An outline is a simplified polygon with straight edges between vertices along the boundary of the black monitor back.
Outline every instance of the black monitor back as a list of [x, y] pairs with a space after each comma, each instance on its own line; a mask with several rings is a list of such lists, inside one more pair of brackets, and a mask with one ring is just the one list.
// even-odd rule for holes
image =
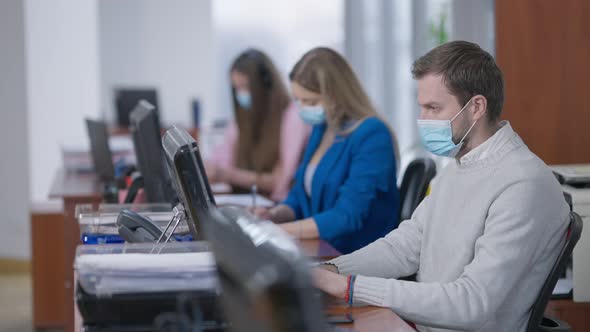
[[210, 209], [215, 208], [215, 201], [208, 180], [200, 153], [196, 141], [184, 130], [177, 127], [173, 127], [167, 131], [162, 140], [162, 144], [165, 152], [167, 164], [172, 179], [172, 183], [181, 204], [183, 205], [189, 220], [188, 224], [189, 228], [195, 239], [199, 240], [203, 240], [203, 233], [202, 228], [203, 216], [207, 214]]
[[157, 91], [154, 89], [144, 89], [123, 88], [115, 90], [115, 104], [117, 115], [117, 123], [119, 127], [127, 128], [130, 124], [130, 114], [134, 109], [140, 100], [145, 100], [155, 107], [156, 117], [159, 119], [158, 109], [159, 110], [158, 104]]
[[163, 139], [163, 145], [178, 194], [189, 218], [189, 227], [196, 232], [195, 238], [208, 240], [212, 246], [222, 287], [222, 295], [225, 315], [229, 319], [233, 332], [275, 332], [284, 331], [311, 332], [327, 330], [319, 297], [312, 287], [308, 262], [288, 235], [271, 222], [261, 223], [252, 218], [239, 209], [228, 207], [216, 208], [196, 141], [184, 130], [174, 127], [166, 132]]
[[292, 240], [280, 231], [277, 226], [269, 222], [261, 224], [241, 218], [237, 220], [231, 217], [232, 213], [226, 213], [223, 208], [212, 211], [204, 225], [206, 238], [212, 247], [222, 288], [222, 301], [225, 314], [230, 323], [232, 331], [241, 332], [296, 332], [327, 331], [320, 295], [312, 287], [308, 261], [299, 253]]
[[166, 169], [164, 152], [162, 147], [160, 130], [155, 107], [147, 101], [141, 100], [130, 114], [130, 129], [132, 136], [137, 162], [137, 166], [143, 177], [144, 187], [148, 203], [170, 203], [174, 201], [174, 196], [170, 181], [170, 177]]
[[108, 140], [108, 131], [105, 122], [88, 119], [86, 119], [87, 130], [90, 142], [90, 148], [95, 172], [100, 179], [105, 182], [113, 181], [115, 177], [115, 173], [112, 156]]

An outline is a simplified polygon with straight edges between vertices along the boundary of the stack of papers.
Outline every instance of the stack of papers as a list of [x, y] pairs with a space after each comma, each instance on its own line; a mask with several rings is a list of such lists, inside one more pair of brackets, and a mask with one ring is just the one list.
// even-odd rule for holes
[[215, 272], [215, 262], [211, 252], [192, 252], [188, 253], [175, 253], [155, 254], [139, 253], [117, 254], [89, 254], [76, 257], [75, 268], [80, 284], [85, 291], [100, 296], [109, 296], [114, 294], [131, 293], [159, 292], [216, 289], [218, 284]]

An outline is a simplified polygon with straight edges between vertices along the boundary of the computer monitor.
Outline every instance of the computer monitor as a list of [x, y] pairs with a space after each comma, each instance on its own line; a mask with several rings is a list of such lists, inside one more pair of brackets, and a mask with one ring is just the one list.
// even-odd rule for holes
[[204, 224], [206, 240], [210, 243], [217, 265], [218, 276], [222, 289], [222, 302], [225, 315], [229, 322], [233, 332], [277, 332], [326, 331], [330, 330], [327, 325], [319, 294], [312, 286], [309, 263], [299, 251], [291, 238], [271, 222], [259, 222], [242, 216], [236, 219], [232, 215], [230, 206], [212, 210]]
[[171, 203], [175, 200], [175, 196], [171, 186], [169, 175], [165, 168], [166, 164], [164, 153], [161, 140], [160, 128], [157, 117], [155, 107], [146, 100], [140, 100], [130, 115], [130, 129], [132, 136], [137, 162], [137, 167], [143, 177], [144, 189], [146, 194], [147, 202], [152, 203]]
[[108, 138], [108, 133], [106, 124], [102, 121], [98, 121], [90, 119], [86, 119], [87, 130], [90, 142], [90, 148], [95, 172], [102, 182], [112, 182], [115, 178], [115, 172], [112, 155], [109, 145]]
[[140, 100], [145, 100], [155, 107], [156, 117], [159, 118], [158, 111], [159, 110], [157, 92], [154, 88], [145, 88], [141, 89], [135, 88], [120, 88], [115, 90], [115, 104], [117, 115], [117, 123], [119, 127], [127, 128], [130, 124], [130, 114]]
[[184, 130], [177, 127], [173, 127], [166, 132], [162, 140], [162, 144], [165, 152], [168, 168], [171, 174], [172, 182], [181, 204], [183, 205], [188, 218], [188, 224], [189, 228], [195, 240], [203, 240], [202, 222], [204, 218], [212, 208], [215, 208], [215, 200], [211, 190], [200, 153], [196, 141]]
[[216, 260], [218, 274], [222, 287], [222, 299], [225, 315], [230, 323], [232, 332], [262, 332], [297, 331], [312, 332], [329, 330], [325, 320], [319, 294], [312, 286], [308, 260], [302, 254], [293, 240], [273, 222], [260, 222], [240, 208], [229, 206], [217, 208], [207, 178], [203, 164], [195, 140], [184, 130], [175, 127], [167, 131], [163, 139], [163, 145], [180, 199], [190, 220], [189, 225], [198, 230], [196, 238], [208, 240]]

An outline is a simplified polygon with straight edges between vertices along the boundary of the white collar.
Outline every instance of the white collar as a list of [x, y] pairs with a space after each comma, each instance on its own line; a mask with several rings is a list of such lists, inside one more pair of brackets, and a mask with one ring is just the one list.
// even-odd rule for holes
[[494, 152], [498, 150], [509, 138], [513, 136], [514, 132], [509, 122], [507, 121], [500, 121], [500, 129], [496, 131], [493, 135], [484, 142], [470, 151], [459, 159], [458, 163], [462, 165], [467, 165], [486, 158], [489, 154]]

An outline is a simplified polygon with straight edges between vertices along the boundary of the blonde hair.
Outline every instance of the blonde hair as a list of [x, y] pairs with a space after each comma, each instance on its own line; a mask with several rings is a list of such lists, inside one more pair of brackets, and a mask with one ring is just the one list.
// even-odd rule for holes
[[344, 57], [332, 49], [324, 47], [318, 47], [307, 52], [295, 65], [289, 75], [289, 79], [307, 90], [322, 95], [328, 125], [335, 130], [337, 134], [344, 135], [351, 134], [366, 118], [377, 117], [389, 128], [397, 164], [399, 165], [399, 153], [394, 133], [389, 125], [377, 112], [354, 72]]

